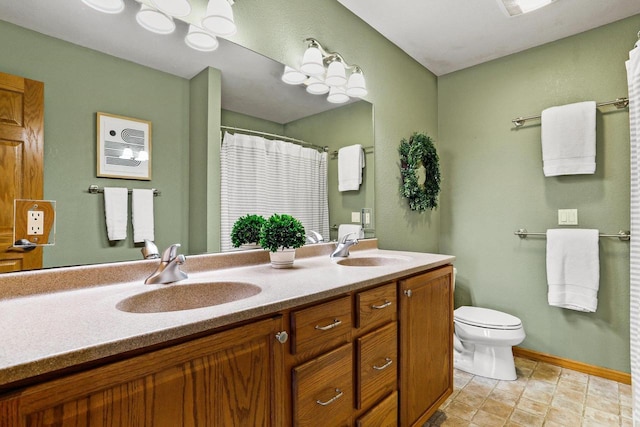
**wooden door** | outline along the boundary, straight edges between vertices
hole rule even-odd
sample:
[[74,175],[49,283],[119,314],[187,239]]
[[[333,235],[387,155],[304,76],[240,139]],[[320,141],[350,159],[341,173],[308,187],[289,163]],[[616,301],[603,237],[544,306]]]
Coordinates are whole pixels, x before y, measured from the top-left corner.
[[25,427],[29,426],[110,427],[114,426],[139,427],[191,427],[261,426],[276,427],[283,425],[283,413],[280,399],[283,394],[284,347],[275,337],[282,328],[282,317],[278,316],[219,333],[203,338],[24,389],[0,401],[0,426]]
[[453,391],[453,313],[452,266],[445,266],[421,275],[400,281],[400,411],[400,426],[422,426]]
[[44,83],[6,74],[0,73],[0,273],[5,272],[36,269],[42,267],[42,246],[28,252],[10,249],[13,243],[14,199],[43,199],[44,94]]

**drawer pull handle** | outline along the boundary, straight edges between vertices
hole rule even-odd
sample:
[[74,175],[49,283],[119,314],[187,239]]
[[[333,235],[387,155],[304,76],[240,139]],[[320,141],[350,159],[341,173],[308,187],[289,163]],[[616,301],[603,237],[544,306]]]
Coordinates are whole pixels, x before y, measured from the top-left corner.
[[316,403],[322,406],[326,406],[334,402],[338,399],[343,396],[344,393],[339,389],[337,388],[336,387],[335,391],[337,394],[333,397],[332,398],[325,402],[319,401],[321,400],[316,400]]
[[331,324],[324,326],[315,325],[315,329],[323,331],[329,330],[334,328],[338,326],[342,323],[341,320],[337,319],[335,319]]
[[385,302],[381,305],[371,305],[371,308],[376,310],[383,309],[390,306],[392,303],[391,301],[385,300]]
[[381,366],[373,365],[373,369],[378,370],[383,370],[390,366],[393,362],[394,361],[390,358],[386,357],[385,360],[386,363]]

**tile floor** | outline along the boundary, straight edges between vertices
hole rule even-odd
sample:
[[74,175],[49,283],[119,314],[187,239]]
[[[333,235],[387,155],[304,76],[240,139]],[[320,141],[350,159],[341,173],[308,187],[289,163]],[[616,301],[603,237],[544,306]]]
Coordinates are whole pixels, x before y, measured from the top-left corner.
[[476,376],[458,370],[454,370],[454,393],[423,427],[434,427],[459,426],[464,427],[537,426],[554,427],[589,427],[632,426],[631,397],[631,386],[570,370],[545,363],[517,357],[516,366],[518,377],[517,381],[499,381]]

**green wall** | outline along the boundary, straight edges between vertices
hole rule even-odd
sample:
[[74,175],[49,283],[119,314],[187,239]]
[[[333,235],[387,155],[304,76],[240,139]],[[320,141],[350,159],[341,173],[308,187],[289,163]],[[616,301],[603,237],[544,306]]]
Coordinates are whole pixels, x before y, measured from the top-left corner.
[[[89,185],[158,188],[163,194],[155,199],[156,241],[161,248],[177,241],[187,245],[188,180],[189,140],[189,81],[49,37],[0,21],[0,71],[45,82],[45,182],[44,197],[57,201],[56,245],[45,249],[44,266],[53,266],[137,259],[141,259],[140,248],[134,246],[130,224],[127,240],[111,244],[106,238],[103,196],[88,194]],[[152,121],[152,181],[142,181],[96,178],[96,112],[105,112]]]
[[557,209],[578,208],[580,228],[597,228],[606,234],[630,227],[629,210],[629,111],[603,106],[597,114],[597,168],[595,174],[544,178],[542,170],[540,122],[529,122],[525,127],[515,130],[510,120],[516,117],[539,114],[546,107],[587,100],[606,101],[627,95],[625,62],[640,24],[640,15],[581,34],[438,78],[439,130],[443,177],[441,216],[440,252],[455,254],[457,268],[456,305],[470,304],[503,310],[521,318],[527,335],[523,347],[587,363],[629,372],[629,244],[614,238],[600,239],[600,287],[597,313],[585,313],[548,306],[546,292],[545,239],[532,237],[522,240],[512,233],[523,226],[533,232],[557,227]]

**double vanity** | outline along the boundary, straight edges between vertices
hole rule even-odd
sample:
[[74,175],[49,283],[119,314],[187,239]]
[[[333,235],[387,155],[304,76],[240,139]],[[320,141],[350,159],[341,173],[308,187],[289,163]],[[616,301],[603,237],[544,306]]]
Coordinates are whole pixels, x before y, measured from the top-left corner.
[[120,263],[0,275],[0,426],[54,425],[127,426],[365,426],[422,425],[453,391],[452,364],[453,306],[451,256],[377,249],[377,239],[370,239],[352,248],[349,258],[329,259],[335,244],[310,245],[297,250],[293,269],[271,269],[267,252],[261,250],[189,257],[183,268],[189,278],[171,285],[143,285],[144,279],[153,271],[158,260]]

